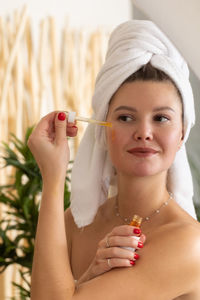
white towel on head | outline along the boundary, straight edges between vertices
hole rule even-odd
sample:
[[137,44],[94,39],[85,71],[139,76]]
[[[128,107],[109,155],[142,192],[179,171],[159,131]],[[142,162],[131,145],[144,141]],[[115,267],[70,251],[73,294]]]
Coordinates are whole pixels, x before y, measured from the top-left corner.
[[[184,142],[187,140],[189,132],[195,120],[193,94],[189,80],[189,71],[187,65],[181,55],[169,40],[152,21],[132,20],[119,25],[112,33],[109,42],[106,60],[99,73],[96,80],[95,90],[92,102],[94,113],[92,117],[99,120],[105,120],[108,109],[108,105],[112,96],[124,81],[132,74],[148,63],[165,72],[176,84],[182,96],[184,111],[184,129],[185,131]],[[71,210],[75,221],[78,227],[86,226],[92,222],[97,212],[99,206],[107,199],[110,181],[113,177],[114,168],[111,163],[106,149],[105,140],[105,128],[89,124],[84,135],[79,147],[72,171],[71,200]],[[196,218],[194,207],[192,199],[193,195],[193,188],[191,175],[184,144],[176,155],[175,160],[169,172],[169,189],[174,195],[176,202],[195,218]]]

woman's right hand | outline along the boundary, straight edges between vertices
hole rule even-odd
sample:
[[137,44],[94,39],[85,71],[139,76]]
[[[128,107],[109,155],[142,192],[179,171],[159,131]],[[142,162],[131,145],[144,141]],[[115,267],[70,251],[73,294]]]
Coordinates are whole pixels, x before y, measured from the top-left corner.
[[28,140],[28,146],[36,160],[41,172],[44,181],[45,177],[51,178],[49,177],[56,178],[58,182],[58,178],[61,179],[61,177],[65,179],[67,168],[70,157],[70,152],[67,138],[68,136],[73,137],[77,135],[78,129],[75,125],[76,120],[74,123],[69,123],[64,112],[55,111],[48,114],[42,118],[34,129]]
[[[139,258],[139,254],[130,250],[125,249],[121,247],[129,247],[138,249],[142,248],[144,243],[146,239],[145,235],[140,232],[136,233],[140,228],[128,225],[122,225],[120,226],[114,227],[112,231],[105,236],[98,244],[97,252],[92,262],[87,270],[78,281],[78,285],[110,270],[113,268],[122,267],[132,267],[135,263],[135,261]],[[133,237],[140,237],[139,241]]]

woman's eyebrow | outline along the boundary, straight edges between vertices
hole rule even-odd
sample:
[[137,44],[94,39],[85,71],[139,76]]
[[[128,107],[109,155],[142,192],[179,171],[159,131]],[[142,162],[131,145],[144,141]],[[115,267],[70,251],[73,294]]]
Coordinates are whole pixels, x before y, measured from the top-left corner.
[[165,110],[169,110],[175,113],[175,110],[172,108],[168,106],[159,106],[161,107],[157,107],[153,109],[153,113],[154,112]]
[[[126,110],[134,112],[138,112],[137,111],[135,108],[128,106],[121,106],[117,107],[114,111],[115,112],[121,110]],[[153,109],[153,112],[156,112],[164,110],[169,110],[175,113],[174,109],[170,108],[172,107],[166,106],[159,106],[161,107],[157,107]]]
[[127,110],[135,112],[136,112],[138,111],[134,108],[129,106],[121,106],[117,107],[114,111],[115,112],[121,110]]

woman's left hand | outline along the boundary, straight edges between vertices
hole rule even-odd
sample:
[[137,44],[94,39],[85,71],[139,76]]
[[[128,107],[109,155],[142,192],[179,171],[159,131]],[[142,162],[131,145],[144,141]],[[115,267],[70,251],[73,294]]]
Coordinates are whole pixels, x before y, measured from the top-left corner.
[[74,123],[68,123],[65,113],[55,111],[42,118],[33,131],[28,140],[28,146],[33,154],[40,169],[43,179],[44,177],[53,178],[60,178],[64,177],[65,178],[69,160],[70,158],[70,154],[67,136],[73,137],[76,136],[78,128],[76,127]]

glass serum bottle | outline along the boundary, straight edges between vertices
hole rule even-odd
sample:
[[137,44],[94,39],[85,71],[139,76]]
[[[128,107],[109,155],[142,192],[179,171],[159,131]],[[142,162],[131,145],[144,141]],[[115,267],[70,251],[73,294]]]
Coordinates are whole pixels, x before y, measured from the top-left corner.
[[[132,220],[129,224],[129,225],[140,228],[142,221],[142,217],[139,216],[135,214],[132,219]],[[122,248],[133,251],[134,253],[136,249],[137,248],[128,247],[122,247]],[[141,236],[132,236],[132,238],[137,240],[138,242],[140,238],[140,237]]]

